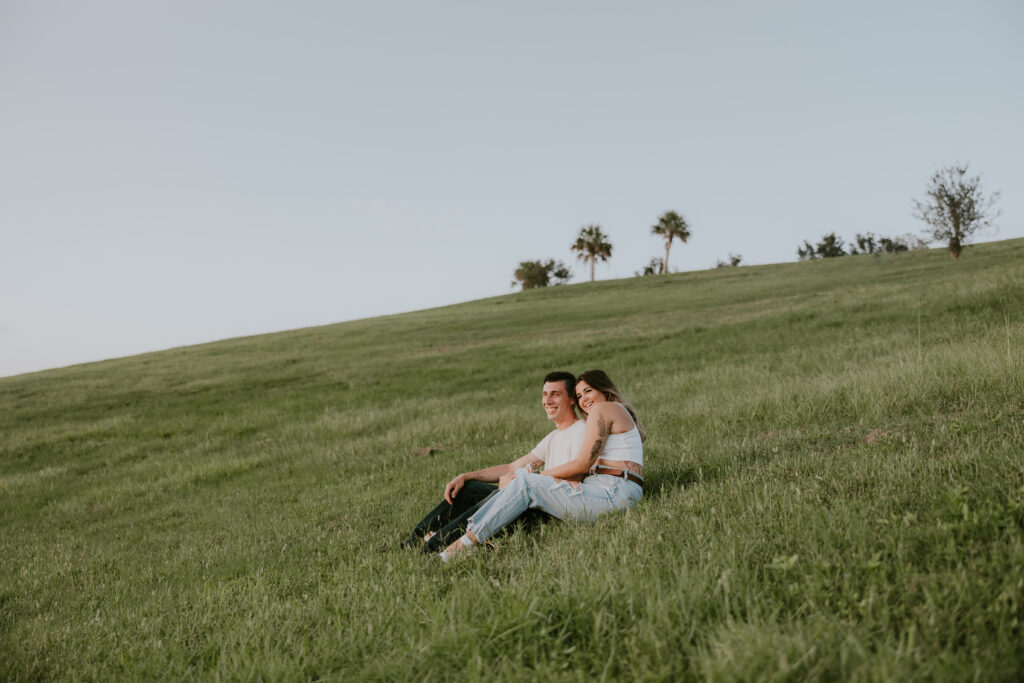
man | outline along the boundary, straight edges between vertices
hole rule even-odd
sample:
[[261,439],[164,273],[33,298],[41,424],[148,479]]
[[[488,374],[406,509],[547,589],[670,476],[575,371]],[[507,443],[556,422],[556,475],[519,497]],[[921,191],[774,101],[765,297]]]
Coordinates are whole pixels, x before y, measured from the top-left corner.
[[[542,393],[542,405],[548,417],[555,425],[556,429],[543,438],[531,452],[509,463],[458,475],[445,485],[444,500],[415,527],[410,537],[402,545],[416,548],[425,537],[423,552],[438,552],[464,533],[469,519],[489,496],[514,478],[514,473],[520,468],[536,469],[540,467],[553,468],[568,462],[578,455],[584,441],[585,423],[576,414],[577,403],[575,393],[576,379],[572,373],[558,371],[545,375]],[[548,516],[538,510],[529,510],[519,518]]]

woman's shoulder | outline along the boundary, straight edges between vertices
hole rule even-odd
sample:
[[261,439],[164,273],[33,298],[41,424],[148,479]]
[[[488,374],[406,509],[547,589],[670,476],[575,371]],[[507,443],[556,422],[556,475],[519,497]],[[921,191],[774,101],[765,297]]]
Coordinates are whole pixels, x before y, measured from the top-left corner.
[[610,419],[624,419],[632,421],[626,408],[620,403],[612,401],[606,401],[594,405],[591,409],[590,415],[598,414]]

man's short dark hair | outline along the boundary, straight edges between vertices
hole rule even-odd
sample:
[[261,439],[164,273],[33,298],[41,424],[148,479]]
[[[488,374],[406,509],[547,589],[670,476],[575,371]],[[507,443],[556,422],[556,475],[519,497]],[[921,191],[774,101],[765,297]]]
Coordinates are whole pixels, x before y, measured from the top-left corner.
[[577,403],[575,390],[576,378],[574,374],[564,371],[555,371],[547,374],[544,379],[544,383],[561,381],[565,382],[566,390],[571,402],[574,407]]

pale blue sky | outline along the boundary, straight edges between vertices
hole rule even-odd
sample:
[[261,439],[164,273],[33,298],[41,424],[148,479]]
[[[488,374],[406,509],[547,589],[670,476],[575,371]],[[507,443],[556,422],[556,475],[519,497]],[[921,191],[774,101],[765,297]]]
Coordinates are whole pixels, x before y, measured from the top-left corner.
[[704,269],[735,251],[752,264],[795,260],[796,245],[834,230],[849,241],[857,231],[888,235],[922,231],[909,212],[933,170],[962,160],[984,176],[984,188],[1003,191],[999,239],[1024,236],[1024,3],[1019,0],[844,2],[428,2],[78,1],[0,0],[0,376],[188,344],[423,308],[507,293],[518,261],[551,257],[570,262],[580,282],[588,271],[568,250],[582,224],[599,223],[613,240],[614,258],[597,268],[598,279],[629,277],[664,248],[649,228],[666,209],[681,211],[692,224],[692,240],[671,250],[674,270]]

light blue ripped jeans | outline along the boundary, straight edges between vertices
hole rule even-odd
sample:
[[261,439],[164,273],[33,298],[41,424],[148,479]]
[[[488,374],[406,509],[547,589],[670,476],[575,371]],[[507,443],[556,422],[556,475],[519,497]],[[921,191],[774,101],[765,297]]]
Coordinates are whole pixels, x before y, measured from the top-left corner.
[[560,519],[592,521],[603,514],[633,507],[642,498],[642,487],[636,483],[622,478],[609,475],[589,475],[580,485],[540,474],[529,473],[525,468],[520,468],[514,480],[504,488],[492,494],[469,520],[468,529],[482,542],[490,538],[502,528],[513,521],[528,508],[539,508]]

